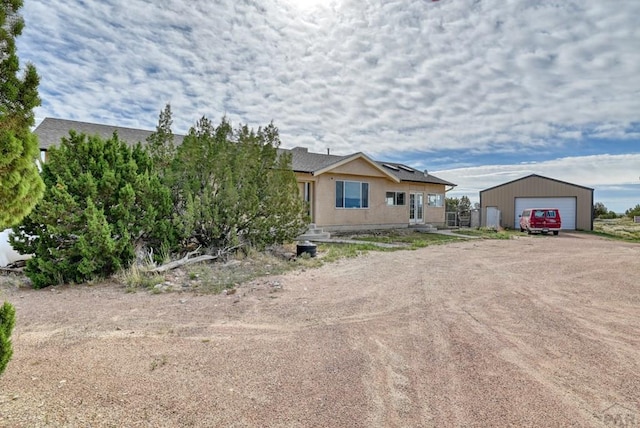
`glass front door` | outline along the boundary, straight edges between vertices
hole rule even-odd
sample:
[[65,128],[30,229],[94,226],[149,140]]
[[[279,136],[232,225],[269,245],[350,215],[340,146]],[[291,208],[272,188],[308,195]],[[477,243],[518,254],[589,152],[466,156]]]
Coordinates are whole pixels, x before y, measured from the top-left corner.
[[410,202],[409,206],[410,212],[410,224],[420,224],[424,223],[424,193],[410,193]]

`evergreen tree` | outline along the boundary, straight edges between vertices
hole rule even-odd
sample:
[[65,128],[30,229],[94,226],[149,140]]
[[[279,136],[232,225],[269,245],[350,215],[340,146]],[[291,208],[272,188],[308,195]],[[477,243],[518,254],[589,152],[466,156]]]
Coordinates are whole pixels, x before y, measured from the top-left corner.
[[600,218],[605,216],[608,214],[608,210],[605,205],[601,202],[597,202],[594,204],[593,211],[593,216],[596,218]]
[[211,249],[223,249],[245,244],[259,247],[292,239],[299,234],[306,224],[304,204],[299,196],[295,175],[291,168],[290,157],[279,156],[277,149],[280,144],[277,128],[272,124],[255,132],[246,126],[240,126],[235,131],[225,117],[216,128],[207,118],[202,118],[190,131],[176,151],[176,157],[172,167],[175,213],[175,224],[186,246],[190,243]]
[[299,191],[296,177],[292,170],[290,153],[278,155],[277,149],[280,145],[278,129],[272,123],[262,130],[258,130],[258,140],[261,145],[261,167],[256,178],[259,188],[258,200],[259,208],[254,218],[255,226],[252,242],[261,246],[291,241],[305,228],[308,222],[305,204],[299,196]]
[[4,372],[13,352],[10,338],[15,322],[15,309],[10,303],[6,302],[0,308],[0,375]]
[[459,198],[450,197],[446,197],[445,200],[445,207],[446,212],[457,212],[460,202]]
[[18,11],[23,5],[23,0],[8,0],[1,3],[0,10],[0,230],[18,223],[25,217],[42,197],[44,186],[35,163],[38,157],[38,144],[36,136],[29,129],[34,123],[34,108],[40,105],[38,93],[39,78],[33,64],[27,64],[23,77],[18,77],[20,66],[16,51],[15,38],[21,34],[25,24]]
[[173,121],[171,108],[168,103],[159,116],[159,121],[155,132],[150,135],[147,139],[145,148],[154,164],[155,171],[161,176],[165,174],[171,163],[175,155],[174,136],[171,127]]
[[97,136],[88,137],[71,131],[69,138],[63,139],[60,147],[51,149],[48,162],[43,166],[43,177],[47,187],[44,197],[20,227],[15,228],[12,243],[18,251],[36,255],[27,264],[25,271],[37,288],[67,282],[81,283],[93,278],[107,276],[128,265],[134,260],[136,250],[144,246],[151,247],[156,255],[174,245],[174,235],[170,220],[172,209],[170,193],[149,170],[151,161],[138,144],[134,149],[118,139],[117,134],[106,141]]
[[457,208],[459,213],[463,214],[467,214],[470,212],[471,208],[471,203],[469,198],[465,195],[460,198],[459,203]]
[[231,176],[231,165],[226,162],[229,157],[227,144],[232,132],[231,124],[224,119],[217,128],[203,116],[191,129],[181,145],[177,148],[176,157],[172,167],[171,184],[174,201],[174,221],[178,232],[183,241],[183,246],[188,246],[192,243],[207,248],[216,246],[225,247],[227,243],[232,241],[230,224],[224,218],[233,216],[228,207],[233,206],[235,200]]

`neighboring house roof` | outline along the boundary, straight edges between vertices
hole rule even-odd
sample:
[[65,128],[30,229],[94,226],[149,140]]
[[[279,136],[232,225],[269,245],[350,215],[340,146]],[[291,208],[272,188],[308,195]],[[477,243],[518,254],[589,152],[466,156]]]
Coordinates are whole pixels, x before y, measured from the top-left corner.
[[[108,125],[104,125],[84,122],[52,118],[46,118],[35,128],[34,133],[39,137],[40,150],[46,150],[53,146],[59,145],[62,139],[69,136],[69,131],[72,130],[91,136],[96,135],[106,139],[112,137],[116,131],[119,139],[133,145],[139,142],[145,143],[148,136],[155,131]],[[177,145],[181,144],[183,136],[174,134],[174,143]]]
[[362,153],[357,153],[345,156],[341,156],[315,153],[311,153],[305,148],[297,147],[293,149],[279,149],[282,153],[287,152],[292,155],[292,169],[297,172],[301,172],[313,174],[320,174],[338,166],[358,158],[363,158],[370,162],[372,165],[387,175],[394,181],[402,181],[426,183],[439,184],[450,186],[457,186],[447,181],[422,171],[417,170],[400,163],[377,161],[372,160]]
[[504,183],[479,191],[482,193],[488,191],[520,181],[535,177],[568,185],[593,191],[595,189],[575,184],[547,177],[536,174],[530,174],[530,175],[523,177]]

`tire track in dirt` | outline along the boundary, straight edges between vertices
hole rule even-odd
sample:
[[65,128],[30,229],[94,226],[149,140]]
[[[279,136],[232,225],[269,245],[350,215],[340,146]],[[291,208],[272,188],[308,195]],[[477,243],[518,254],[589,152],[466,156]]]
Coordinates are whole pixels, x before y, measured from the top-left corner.
[[402,421],[406,420],[412,408],[412,401],[408,393],[409,381],[406,363],[400,354],[396,353],[378,339],[370,336],[367,341],[366,353],[369,359],[369,364],[367,378],[365,379],[366,391],[369,401],[375,405],[368,420],[370,426],[401,426]]
[[474,241],[393,253],[375,253],[312,270],[270,278],[282,285],[276,293],[271,287],[241,286],[233,296],[215,296],[126,294],[115,286],[62,287],[57,291],[8,290],[8,298],[17,306],[20,319],[13,337],[17,352],[0,381],[0,426],[97,426],[378,427],[460,427],[514,426],[523,427],[605,426],[602,411],[616,404],[640,417],[640,366],[637,358],[640,327],[640,246],[581,237],[546,238],[524,237],[508,241]]
[[[461,276],[475,272],[478,277],[488,277],[493,280],[477,282],[473,279],[462,285],[451,281],[450,293],[441,295],[441,310],[436,317],[441,325],[448,326],[443,336],[446,344],[436,351],[446,355],[448,376],[452,381],[448,391],[441,387],[439,391],[475,405],[465,405],[463,412],[453,404],[444,413],[445,419],[439,418],[437,423],[449,426],[467,425],[472,426],[482,426],[482,419],[487,425],[496,420],[517,425],[555,426],[586,425],[594,424],[593,407],[579,397],[570,395],[567,390],[557,386],[557,379],[552,375],[547,375],[548,365],[539,366],[542,359],[557,359],[560,355],[551,348],[544,349],[541,356],[538,349],[530,349],[526,342],[521,342],[509,337],[509,329],[494,328],[494,326],[509,325],[509,321],[522,321],[510,319],[505,323],[494,316],[509,310],[499,302],[505,294],[504,290],[498,289],[492,284],[507,284],[521,279],[517,271],[508,267],[516,264],[487,258],[475,262],[471,270],[463,262],[457,267]],[[522,388],[531,389],[529,402],[511,411],[507,418],[500,411],[501,406],[512,406],[513,397],[518,397]],[[532,418],[535,406],[543,406],[563,414],[563,418],[541,415]],[[512,380],[511,385],[501,380],[508,373]],[[506,292],[522,299],[523,292]],[[433,300],[433,288],[424,292]],[[472,290],[476,285],[481,292],[476,293]],[[506,266],[507,273],[501,272]],[[484,312],[488,308],[492,314]],[[559,405],[551,404],[558,400]]]

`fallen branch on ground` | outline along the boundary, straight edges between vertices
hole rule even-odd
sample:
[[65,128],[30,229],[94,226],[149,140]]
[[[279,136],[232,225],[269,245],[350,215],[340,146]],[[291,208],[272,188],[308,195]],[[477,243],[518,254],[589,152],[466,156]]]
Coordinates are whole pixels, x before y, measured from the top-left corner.
[[201,255],[196,257],[190,258],[192,256],[198,253],[200,248],[193,251],[189,252],[181,259],[170,262],[157,267],[148,272],[155,273],[160,273],[175,269],[179,267],[191,264],[217,259],[224,255],[228,254],[233,251],[239,248],[240,245],[231,247],[218,250],[217,255]]
[[187,255],[184,258],[162,265],[150,270],[151,273],[160,273],[175,269],[182,266],[199,262],[216,259],[220,256],[202,255],[189,259]]
[[0,267],[0,272],[13,273],[23,273],[24,269],[23,267],[16,268],[4,267]]

